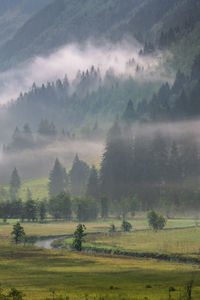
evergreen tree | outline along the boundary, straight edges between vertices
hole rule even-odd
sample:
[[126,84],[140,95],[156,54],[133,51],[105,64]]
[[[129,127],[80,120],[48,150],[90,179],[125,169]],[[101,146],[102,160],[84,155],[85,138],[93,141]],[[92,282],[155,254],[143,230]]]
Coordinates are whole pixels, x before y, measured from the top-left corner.
[[37,204],[34,200],[30,199],[31,200],[27,200],[25,204],[25,217],[29,222],[32,221],[34,222],[37,218],[38,209]]
[[72,168],[70,172],[71,190],[72,195],[76,196],[80,196],[84,194],[85,194],[86,186],[87,183],[90,170],[88,165],[84,162],[78,159],[80,158],[78,156],[77,153],[73,162]]
[[11,175],[10,184],[10,193],[11,199],[15,199],[17,197],[19,190],[21,186],[21,181],[20,177],[16,168],[15,167]]
[[42,119],[39,125],[38,132],[41,136],[48,137],[55,137],[56,135],[56,128],[53,122],[50,122],[46,119],[43,120]]
[[108,134],[106,147],[101,165],[101,193],[107,197],[112,200],[114,206],[116,211],[120,212],[120,199],[129,195],[130,190],[133,177],[132,175],[133,173],[132,163],[133,159],[133,144],[132,140],[126,137],[126,135],[122,136],[121,130],[118,124],[119,123],[115,123],[111,129]]
[[182,89],[183,91],[184,85],[186,83],[186,79],[184,73],[182,73],[179,69],[177,73],[176,72],[176,77],[173,85],[171,91],[172,92],[176,94],[180,92]]
[[73,243],[72,245],[74,249],[78,251],[82,251],[82,243],[84,242],[84,238],[86,235],[85,230],[86,232],[86,228],[84,224],[79,224],[77,227],[76,231],[74,233],[74,238]]
[[132,228],[132,225],[128,222],[124,220],[123,221],[121,227],[122,231],[126,232],[130,232]]
[[76,212],[78,221],[81,222],[96,220],[98,215],[98,210],[96,202],[91,198],[78,198],[77,201],[77,210]]
[[68,183],[68,179],[67,174],[64,168],[61,164],[58,159],[56,159],[52,171],[50,172],[48,188],[50,197],[51,196],[55,196],[66,190]]
[[11,235],[15,236],[13,237],[16,244],[24,240],[25,236],[25,232],[23,227],[21,226],[19,222],[17,223],[13,226],[13,230],[11,234]]
[[41,201],[39,204],[39,217],[41,222],[45,222],[44,221],[46,217],[47,209],[45,201]]
[[104,220],[105,219],[108,217],[108,198],[104,196],[102,196],[101,199],[101,216]]
[[70,220],[72,212],[71,207],[71,200],[69,195],[65,192],[61,192],[61,193],[57,195],[50,198],[49,203],[49,211],[52,216],[57,220],[62,218],[68,220]]
[[132,100],[129,100],[128,104],[127,105],[126,109],[122,117],[122,120],[126,122],[128,124],[132,124],[135,120],[135,112]]
[[98,200],[99,196],[99,186],[98,177],[98,173],[94,165],[93,165],[90,171],[90,173],[87,185],[86,194],[87,197],[91,197],[96,200]]

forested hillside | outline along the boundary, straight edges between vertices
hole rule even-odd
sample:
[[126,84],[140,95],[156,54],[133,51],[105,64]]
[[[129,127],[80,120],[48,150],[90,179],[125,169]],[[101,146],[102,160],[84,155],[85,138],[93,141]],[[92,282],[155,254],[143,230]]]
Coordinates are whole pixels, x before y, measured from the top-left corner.
[[34,14],[36,13],[42,8],[46,5],[53,1],[54,0],[14,0],[16,1],[10,0],[1,0],[0,11],[0,45],[2,45],[14,36],[19,28]]
[[[127,35],[134,37],[142,43],[151,42],[155,48],[168,48],[173,49],[174,54],[179,56],[177,63],[177,67],[182,66],[185,51],[191,51],[191,56],[184,61],[184,68],[187,69],[192,62],[194,55],[196,55],[199,49],[199,0],[126,0],[128,1],[116,0],[103,1],[97,0],[87,0],[83,4],[81,0],[72,1],[66,0],[56,0],[48,6],[47,6],[23,25],[13,38],[2,46],[0,50],[0,57],[1,69],[5,69],[38,54],[44,54],[67,43],[76,41],[83,42],[88,39],[98,39],[98,43],[102,43],[101,38],[106,38],[113,41],[117,41]],[[190,45],[186,43],[187,35],[190,40]]]

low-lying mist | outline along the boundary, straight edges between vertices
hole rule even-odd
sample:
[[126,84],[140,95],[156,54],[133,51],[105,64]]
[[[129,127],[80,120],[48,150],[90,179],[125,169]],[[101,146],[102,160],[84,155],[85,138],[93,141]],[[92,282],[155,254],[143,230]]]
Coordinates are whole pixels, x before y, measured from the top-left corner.
[[125,40],[119,43],[114,45],[106,41],[101,47],[97,47],[93,43],[88,42],[84,45],[73,44],[67,45],[46,57],[35,57],[31,62],[25,63],[17,68],[0,74],[0,104],[4,104],[13,99],[15,99],[19,96],[20,92],[26,92],[31,88],[33,83],[39,86],[44,83],[54,81],[67,75],[69,82],[72,82],[78,71],[85,71],[93,66],[99,69],[103,78],[108,70],[112,70],[116,76],[131,76],[140,80],[162,80],[170,79],[168,76],[164,66],[164,57],[166,57],[166,53],[157,53],[153,55],[139,55],[138,53],[142,46],[135,41]]
[[101,156],[103,152],[104,148],[103,142],[99,141],[90,141],[76,140],[78,141],[59,142],[55,142],[45,147],[33,150],[28,150],[14,153],[10,154],[5,154],[1,152],[0,159],[0,185],[8,185],[9,183],[11,173],[14,167],[18,167],[17,168],[21,177],[22,181],[27,180],[45,177],[49,177],[49,173],[53,166],[55,159],[58,158],[68,171],[71,167],[76,153],[78,154],[80,159],[85,161],[89,164],[96,164],[100,162]]

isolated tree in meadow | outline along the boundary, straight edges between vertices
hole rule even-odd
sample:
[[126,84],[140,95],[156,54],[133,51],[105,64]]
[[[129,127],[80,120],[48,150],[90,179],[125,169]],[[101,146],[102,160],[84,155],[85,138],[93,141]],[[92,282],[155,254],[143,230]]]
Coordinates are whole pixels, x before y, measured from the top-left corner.
[[111,224],[109,228],[109,232],[112,233],[112,232],[116,232],[116,226],[113,224]]
[[[11,288],[11,289],[8,294],[6,298],[5,296],[5,299],[22,300],[23,300],[23,296],[25,296],[23,293],[15,288]],[[3,297],[2,299],[4,299]]]
[[132,227],[132,225],[128,222],[124,220],[122,223],[121,227],[122,231],[127,232],[131,231]]
[[79,224],[76,229],[74,233],[74,238],[72,246],[75,250],[80,251],[82,251],[82,243],[84,242],[84,238],[86,235],[85,230],[86,232],[86,228],[84,224]]
[[10,193],[11,199],[15,199],[17,197],[19,190],[21,186],[21,180],[16,167],[15,169],[14,167],[14,169],[11,175],[10,184]]
[[68,182],[68,179],[67,174],[65,169],[61,164],[58,159],[56,159],[54,165],[54,166],[50,173],[49,180],[48,188],[50,197],[51,196],[55,196],[62,192],[66,190]]
[[150,227],[155,231],[161,230],[165,227],[166,223],[166,219],[161,215],[159,215],[154,211],[150,211],[147,216],[148,220],[149,226]]
[[19,222],[14,225],[13,226],[13,232],[12,230],[11,235],[13,235],[13,238],[16,244],[23,241],[25,237],[25,233],[24,229],[20,224]]

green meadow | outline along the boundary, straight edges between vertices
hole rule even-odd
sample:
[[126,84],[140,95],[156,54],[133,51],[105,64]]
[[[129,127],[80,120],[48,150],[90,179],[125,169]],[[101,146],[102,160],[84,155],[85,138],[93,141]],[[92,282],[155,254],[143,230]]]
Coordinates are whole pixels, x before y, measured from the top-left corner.
[[[46,236],[56,236],[68,234],[72,234],[75,230],[78,223],[74,221],[75,222],[55,222],[43,223],[45,224],[34,222],[36,223],[23,223],[23,226],[27,235]],[[108,233],[110,225],[113,223],[116,225],[116,228],[119,232],[121,229],[121,221],[111,218],[103,222],[102,220],[91,222],[86,222],[85,224],[88,232],[97,232]],[[195,219],[190,219],[184,218],[186,219],[174,219],[168,220],[166,228],[172,229],[176,228],[195,227]],[[132,219],[129,219],[129,221],[132,225],[134,230],[148,230],[148,223],[145,214],[139,214]],[[8,224],[4,224],[2,220],[0,220],[0,240],[10,238],[10,232],[11,234],[13,224],[18,220],[7,220]],[[137,233],[131,233],[131,239],[140,234],[146,235],[145,239],[150,234],[157,237],[159,233],[155,234],[148,231],[149,232]],[[169,237],[174,234],[171,230],[168,234]],[[126,238],[126,234],[120,235],[124,238]],[[128,233],[127,243],[130,237]],[[113,236],[113,242],[115,242],[115,237]],[[120,236],[116,235],[116,240]],[[162,235],[163,231],[160,234]],[[118,242],[121,240],[121,236],[120,239]]]
[[[6,225],[0,224],[0,279],[1,287],[5,290],[15,287],[25,294],[24,299],[44,299],[101,300],[124,299],[149,300],[186,299],[186,285],[191,280],[195,280],[192,292],[193,300],[200,300],[200,266],[196,265],[162,261],[154,259],[134,258],[117,255],[88,252],[78,253],[66,250],[48,250],[32,246],[16,245],[12,243],[10,235],[14,221]],[[189,256],[200,257],[200,228],[194,226],[194,220],[186,219],[168,220],[168,229],[156,232],[147,229],[147,222],[143,215],[138,215],[131,222],[135,229],[144,229],[140,231],[133,231],[129,233],[108,233],[109,226],[113,220],[105,222],[96,222],[86,223],[87,232],[102,232],[102,234],[87,237],[86,242],[99,247],[110,247],[127,250],[178,254]],[[72,234],[78,224],[74,222],[58,222],[45,224],[33,223],[23,223],[26,234],[42,236]],[[117,229],[120,229],[120,221],[116,221]],[[175,229],[180,226],[189,228]],[[173,291],[169,293],[171,287]]]
[[109,255],[110,256],[70,252],[59,250],[46,250],[35,247],[10,245],[6,243],[0,243],[0,281],[3,289],[8,289],[14,286],[26,295],[23,299],[59,299],[59,295],[66,299],[74,299],[78,300],[85,299],[139,299],[137,300],[151,299],[160,300],[169,299],[169,288],[173,287],[173,291],[170,299],[185,299],[185,289],[188,281],[194,278],[193,299],[199,299],[200,295],[200,281],[199,283],[200,270],[198,266],[186,265],[174,263],[170,263],[147,259],[134,259]]
[[198,227],[196,228],[172,229],[168,229],[156,232],[152,231],[153,230],[138,231],[127,233],[117,233],[105,234],[93,236],[88,236],[86,241],[91,244],[98,246],[109,246],[113,248],[130,251],[139,252],[165,254],[181,255],[189,257],[196,257],[200,259],[200,228]]

